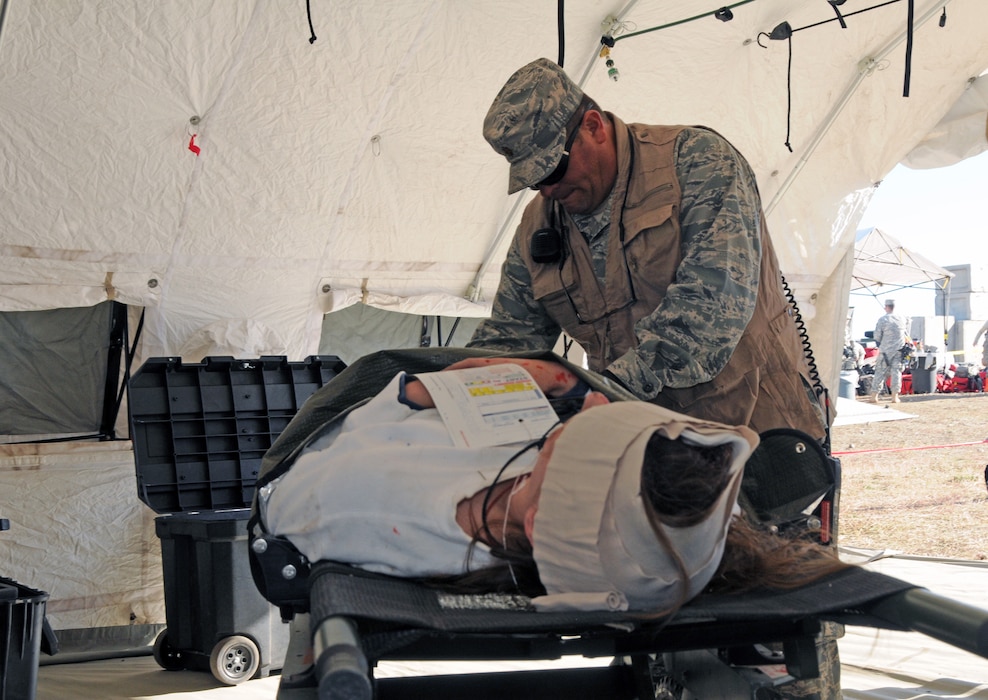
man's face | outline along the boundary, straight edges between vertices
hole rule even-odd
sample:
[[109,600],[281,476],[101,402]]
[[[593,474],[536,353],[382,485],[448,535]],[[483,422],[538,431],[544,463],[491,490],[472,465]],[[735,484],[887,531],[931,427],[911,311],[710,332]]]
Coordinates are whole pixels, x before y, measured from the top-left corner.
[[604,130],[599,113],[590,110],[584,117],[571,147],[565,175],[557,182],[551,185],[538,185],[538,189],[544,197],[557,201],[569,214],[590,214],[608,197],[616,176],[616,161],[609,157],[614,148],[609,135]]

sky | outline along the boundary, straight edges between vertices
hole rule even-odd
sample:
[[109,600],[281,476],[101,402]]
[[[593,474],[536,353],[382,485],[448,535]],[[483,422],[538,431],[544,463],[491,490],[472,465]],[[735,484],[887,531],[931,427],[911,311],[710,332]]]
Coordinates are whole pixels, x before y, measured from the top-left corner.
[[[877,189],[859,225],[858,230],[877,227],[900,241],[905,247],[918,253],[943,267],[971,263],[985,264],[988,260],[988,151],[953,165],[937,169],[916,170],[900,165],[894,168]],[[875,297],[869,293],[853,293],[849,302],[854,309],[852,331],[857,338],[863,337],[864,331],[873,329],[875,322],[884,312],[882,305],[886,296]],[[935,291],[929,290],[901,290],[889,295],[895,299],[897,312],[909,316],[935,316]]]

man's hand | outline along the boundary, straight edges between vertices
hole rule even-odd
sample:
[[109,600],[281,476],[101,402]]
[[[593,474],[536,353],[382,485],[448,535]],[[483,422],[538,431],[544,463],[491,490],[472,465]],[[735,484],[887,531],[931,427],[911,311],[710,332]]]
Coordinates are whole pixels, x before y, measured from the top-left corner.
[[576,386],[578,382],[577,376],[559,363],[543,360],[499,357],[497,358],[468,358],[455,363],[447,367],[444,371],[468,368],[473,368],[496,364],[516,364],[526,369],[542,390],[549,396],[553,397],[565,394]]

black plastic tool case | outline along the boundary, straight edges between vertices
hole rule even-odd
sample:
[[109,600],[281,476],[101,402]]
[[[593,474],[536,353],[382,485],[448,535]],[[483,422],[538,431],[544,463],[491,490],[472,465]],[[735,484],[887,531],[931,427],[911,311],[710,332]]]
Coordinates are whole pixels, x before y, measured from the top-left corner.
[[250,575],[247,547],[247,521],[262,457],[308,397],[346,367],[336,356],[312,356],[301,362],[289,362],[282,356],[245,360],[228,357],[208,357],[198,364],[183,364],[179,358],[149,358],[128,383],[131,437],[134,444],[138,497],[160,515],[154,524],[161,543],[167,627],[157,637],[153,652],[157,663],[167,670],[209,669],[220,682],[232,685],[282,668],[290,634],[277,609],[259,594]]
[[0,700],[31,700],[35,698],[39,660],[48,593],[26,587],[11,579],[0,577]]

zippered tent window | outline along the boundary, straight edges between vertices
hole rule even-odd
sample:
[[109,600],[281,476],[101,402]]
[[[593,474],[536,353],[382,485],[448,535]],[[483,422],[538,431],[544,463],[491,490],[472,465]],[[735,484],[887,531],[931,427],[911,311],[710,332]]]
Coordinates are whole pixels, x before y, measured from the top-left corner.
[[475,328],[483,320],[479,318],[459,318],[444,316],[428,316],[383,310],[362,304],[356,304],[324,315],[318,353],[336,355],[349,364],[363,356],[379,350],[416,347],[462,347],[468,342]]
[[126,327],[126,306],[115,302],[105,302],[91,307],[0,313],[0,353],[3,369],[0,373],[0,439],[10,442],[21,442],[27,439],[57,436],[113,438],[112,428],[116,413],[120,352]]

